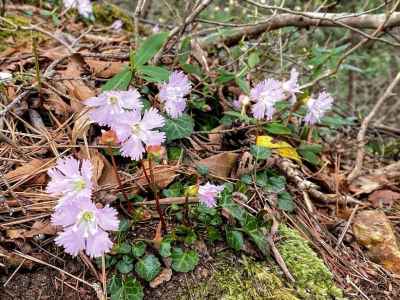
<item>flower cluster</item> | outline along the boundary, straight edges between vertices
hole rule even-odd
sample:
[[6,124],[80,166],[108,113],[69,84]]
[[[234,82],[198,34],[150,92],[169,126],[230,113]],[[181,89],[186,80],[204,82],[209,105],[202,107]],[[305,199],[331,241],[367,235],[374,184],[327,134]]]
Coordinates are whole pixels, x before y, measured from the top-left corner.
[[[165,120],[156,108],[150,108],[144,111],[140,93],[135,88],[128,91],[109,91],[101,93],[99,96],[90,98],[85,101],[85,104],[90,107],[89,116],[91,120],[102,126],[107,126],[114,130],[121,146],[121,154],[134,160],[138,160],[142,159],[147,147],[160,146],[165,140],[165,134],[156,129],[164,126]],[[160,100],[164,104],[165,110],[173,119],[181,116],[186,107],[186,101],[185,96],[190,92],[191,84],[188,78],[184,73],[175,71],[171,75],[168,82],[163,84],[160,89]]]
[[63,3],[65,8],[67,9],[71,9],[76,8],[81,16],[88,19],[92,19],[93,17],[93,9],[92,4],[90,0],[64,0]]
[[101,208],[97,207],[91,200],[92,190],[92,167],[90,161],[86,160],[79,161],[72,157],[63,158],[58,160],[56,166],[48,171],[50,178],[46,191],[50,194],[59,198],[58,202],[52,215],[51,222],[55,225],[60,226],[64,229],[58,236],[55,241],[57,245],[63,246],[66,252],[75,256],[83,249],[91,257],[98,257],[111,250],[113,244],[107,232],[117,230],[119,223],[116,210],[108,206]]
[[[286,81],[280,81],[269,78],[257,84],[250,92],[250,98],[254,103],[251,109],[253,116],[257,119],[264,119],[271,120],[275,111],[275,104],[280,101],[287,99],[289,100],[292,106],[297,102],[296,94],[300,93],[299,74],[297,70],[293,68],[290,73],[290,78]],[[310,125],[320,121],[323,116],[331,107],[334,99],[326,92],[322,92],[317,98],[311,98],[307,103],[308,112],[304,120],[306,124]],[[240,98],[239,101],[234,102],[234,107],[240,105]]]
[[186,107],[186,101],[185,96],[190,93],[191,88],[191,84],[187,76],[182,72],[175,71],[171,75],[168,82],[162,85],[160,90],[159,97],[162,103],[164,103],[166,112],[173,118],[176,118],[181,116]]

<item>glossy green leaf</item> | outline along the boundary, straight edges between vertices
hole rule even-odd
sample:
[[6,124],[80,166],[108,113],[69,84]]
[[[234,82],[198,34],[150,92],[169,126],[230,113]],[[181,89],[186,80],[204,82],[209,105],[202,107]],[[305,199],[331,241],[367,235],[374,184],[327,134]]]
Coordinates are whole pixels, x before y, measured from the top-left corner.
[[243,234],[239,231],[228,229],[226,229],[226,239],[229,246],[233,249],[237,251],[239,251],[242,247],[244,243],[244,241]]
[[101,89],[104,93],[104,91],[121,90],[127,90],[132,79],[133,74],[129,68],[124,68],[121,72],[116,74],[103,85]]
[[161,32],[156,34],[155,34],[146,39],[137,51],[135,55],[135,64],[136,68],[137,68],[149,62],[157,53],[162,47],[166,41],[169,35],[169,33],[165,32]]
[[295,208],[295,207],[291,194],[285,191],[278,194],[278,208],[279,208],[287,212],[293,212]]

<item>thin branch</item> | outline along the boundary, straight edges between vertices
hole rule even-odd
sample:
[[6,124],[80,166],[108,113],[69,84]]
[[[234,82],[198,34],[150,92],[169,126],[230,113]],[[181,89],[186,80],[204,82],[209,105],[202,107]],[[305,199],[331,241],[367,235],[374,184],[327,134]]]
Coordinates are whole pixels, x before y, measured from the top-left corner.
[[186,27],[195,20],[195,18],[213,1],[211,0],[203,0],[193,11],[185,20],[182,25],[174,27],[170,32],[168,37],[161,49],[159,51],[155,56],[153,60],[154,64],[158,64],[159,61],[166,46],[171,39],[180,32],[183,32]]
[[358,148],[356,157],[356,161],[352,172],[348,175],[347,180],[349,182],[353,181],[360,173],[362,168],[364,155],[365,155],[364,149],[365,143],[365,135],[369,125],[370,121],[373,119],[385,100],[391,96],[393,96],[392,92],[395,86],[399,83],[400,79],[400,71],[395,78],[388,87],[384,93],[376,103],[375,105],[368,115],[363,121],[357,136],[357,142]]

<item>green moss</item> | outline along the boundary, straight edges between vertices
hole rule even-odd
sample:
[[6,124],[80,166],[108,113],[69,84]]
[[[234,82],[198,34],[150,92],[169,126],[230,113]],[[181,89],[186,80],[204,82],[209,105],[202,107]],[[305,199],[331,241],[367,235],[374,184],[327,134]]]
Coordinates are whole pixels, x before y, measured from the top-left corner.
[[93,4],[93,12],[95,17],[96,23],[101,23],[109,27],[113,22],[117,20],[121,20],[124,24],[124,29],[131,32],[133,31],[133,24],[132,20],[122,9],[115,5],[111,4]]
[[292,300],[299,300],[292,293],[290,289],[284,287],[281,281],[271,270],[265,263],[256,262],[250,258],[244,257],[237,263],[233,263],[226,258],[226,252],[222,260],[217,257],[217,262],[213,263],[215,271],[207,281],[189,289],[190,295],[181,295],[180,299],[200,299],[237,300],[259,300],[263,299]]
[[0,31],[0,52],[6,49],[10,46],[6,40],[10,37],[14,37],[14,39],[20,42],[27,38],[30,38],[30,32],[25,30],[15,30],[15,27],[9,23],[21,26],[26,26],[30,24],[30,20],[29,18],[17,15],[10,15],[4,18],[5,20],[0,21],[0,26],[3,28]]
[[282,238],[277,245],[277,247],[285,262],[289,270],[296,280],[296,288],[299,295],[302,299],[324,300],[333,299],[344,299],[343,296],[342,290],[336,287],[333,280],[333,275],[323,262],[312,249],[308,244],[306,240],[302,238],[298,232],[282,224],[279,229],[279,233]]

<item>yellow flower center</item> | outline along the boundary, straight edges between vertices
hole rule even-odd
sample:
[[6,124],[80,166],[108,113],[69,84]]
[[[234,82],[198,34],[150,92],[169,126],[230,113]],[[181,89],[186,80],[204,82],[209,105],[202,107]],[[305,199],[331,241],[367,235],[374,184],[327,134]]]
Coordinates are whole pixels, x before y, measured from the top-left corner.
[[83,190],[86,186],[86,181],[85,183],[84,179],[80,178],[81,179],[77,179],[74,183],[74,187],[75,191],[79,191],[78,192]]
[[82,216],[82,220],[86,222],[92,222],[94,220],[94,216],[93,212],[87,211],[83,213]]
[[110,104],[114,105],[115,104],[118,102],[118,97],[114,96],[110,96],[108,99]]
[[135,124],[131,126],[132,132],[136,135],[140,133],[141,129],[139,124]]

